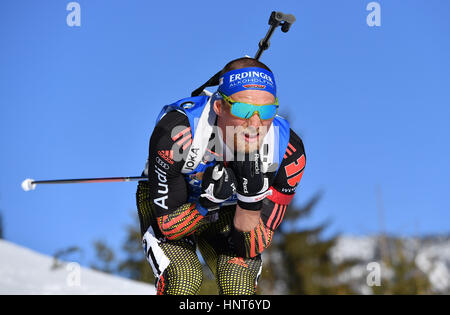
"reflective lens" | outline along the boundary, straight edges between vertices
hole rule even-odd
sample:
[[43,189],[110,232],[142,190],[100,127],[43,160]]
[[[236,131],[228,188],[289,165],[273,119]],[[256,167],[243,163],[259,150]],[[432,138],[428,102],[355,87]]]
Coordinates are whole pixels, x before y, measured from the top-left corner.
[[248,119],[252,117],[256,111],[257,112],[261,120],[268,120],[273,118],[276,116],[278,108],[278,98],[275,104],[262,105],[258,105],[240,102],[236,102],[232,101],[229,97],[219,92],[222,97],[231,105],[231,114],[239,118],[244,119]]
[[256,111],[262,120],[266,120],[274,118],[277,112],[278,106],[274,104],[270,105],[254,105],[245,103],[235,102],[231,107],[231,114],[240,118],[247,119],[251,118]]

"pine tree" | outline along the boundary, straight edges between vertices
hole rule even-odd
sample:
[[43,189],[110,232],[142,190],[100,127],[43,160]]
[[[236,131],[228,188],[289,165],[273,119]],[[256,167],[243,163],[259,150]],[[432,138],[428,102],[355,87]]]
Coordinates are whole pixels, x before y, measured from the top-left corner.
[[298,220],[310,215],[313,209],[321,198],[321,194],[317,193],[304,207],[289,206],[283,222],[275,232],[274,240],[263,257],[265,261],[265,270],[262,275],[261,282],[261,293],[266,294],[348,294],[353,292],[349,285],[338,280],[339,276],[356,262],[352,261],[337,265],[332,262],[330,255],[330,249],[336,244],[337,236],[324,240],[321,235],[328,224],[324,223],[314,228],[301,230],[296,227]]
[[145,258],[144,252],[141,243],[141,236],[140,227],[137,216],[133,215],[133,223],[127,226],[127,236],[122,248],[126,255],[126,258],[119,263],[118,270],[121,274],[132,279],[154,284],[155,280],[153,273],[149,264]]
[[373,294],[403,294],[413,295],[422,294],[431,294],[431,284],[427,275],[418,268],[415,262],[416,255],[415,254],[410,257],[407,256],[402,239],[391,239],[389,243],[393,243],[393,251],[388,251],[388,255],[383,258],[384,273],[390,274],[390,277],[383,277],[380,286],[373,287]]
[[91,268],[107,273],[114,273],[115,271],[113,266],[115,259],[115,255],[113,250],[103,241],[98,240],[93,243],[96,254],[97,262],[91,264]]
[[60,268],[64,266],[64,263],[61,261],[68,261],[70,256],[71,258],[73,254],[77,254],[81,255],[83,253],[82,249],[77,246],[68,246],[68,247],[56,251],[53,256],[53,263],[51,267],[52,269],[56,269]]

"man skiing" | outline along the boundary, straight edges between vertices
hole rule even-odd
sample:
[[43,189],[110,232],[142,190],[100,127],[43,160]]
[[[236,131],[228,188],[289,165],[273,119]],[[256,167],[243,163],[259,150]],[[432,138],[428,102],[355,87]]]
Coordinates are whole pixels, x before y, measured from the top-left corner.
[[218,90],[210,96],[204,95],[184,99],[164,107],[159,116],[150,140],[148,161],[143,173],[149,180],[139,182],[136,197],[145,253],[155,275],[158,294],[198,294],[202,281],[202,267],[196,252],[197,247],[216,278],[219,294],[255,294],[257,282],[262,269],[261,253],[269,246],[302,177],[306,159],[302,141],[289,126],[289,122],[277,115],[278,107],[275,79],[270,69],[258,60],[246,57],[231,61],[222,69]]

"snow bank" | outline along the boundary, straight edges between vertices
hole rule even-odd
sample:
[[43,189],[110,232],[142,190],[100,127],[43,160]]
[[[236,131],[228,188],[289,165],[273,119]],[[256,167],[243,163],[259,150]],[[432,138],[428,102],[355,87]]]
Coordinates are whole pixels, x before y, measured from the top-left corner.
[[82,267],[75,263],[65,263],[57,268],[53,268],[53,258],[13,244],[4,240],[0,240],[0,294],[85,294],[89,295],[94,294],[120,295],[124,294],[155,295],[155,287],[151,285],[107,274]]

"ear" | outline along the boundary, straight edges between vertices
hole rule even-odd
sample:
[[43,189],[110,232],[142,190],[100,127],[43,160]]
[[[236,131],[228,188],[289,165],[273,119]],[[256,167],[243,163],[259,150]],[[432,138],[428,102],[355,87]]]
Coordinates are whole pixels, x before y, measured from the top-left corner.
[[218,117],[221,113],[222,107],[222,101],[220,100],[215,100],[213,105],[213,109],[217,116],[218,114]]

